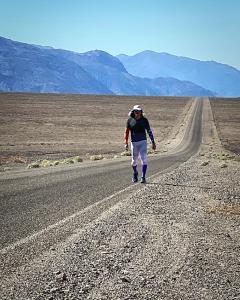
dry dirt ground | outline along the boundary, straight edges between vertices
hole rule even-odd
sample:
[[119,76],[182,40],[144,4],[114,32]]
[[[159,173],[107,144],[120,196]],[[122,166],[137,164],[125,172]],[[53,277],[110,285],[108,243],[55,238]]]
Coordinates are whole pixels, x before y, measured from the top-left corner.
[[210,102],[213,112],[215,122],[222,145],[227,149],[237,154],[240,154],[240,99],[213,98]]
[[163,140],[171,131],[189,101],[190,98],[162,97],[140,97],[114,96],[77,95],[49,94],[44,94],[0,93],[0,165],[11,166],[18,164],[30,163],[37,160],[50,159],[58,159],[78,155],[82,156],[84,160],[91,154],[113,154],[123,151],[123,134],[129,110],[136,104],[140,104],[143,107],[153,129],[157,143]]

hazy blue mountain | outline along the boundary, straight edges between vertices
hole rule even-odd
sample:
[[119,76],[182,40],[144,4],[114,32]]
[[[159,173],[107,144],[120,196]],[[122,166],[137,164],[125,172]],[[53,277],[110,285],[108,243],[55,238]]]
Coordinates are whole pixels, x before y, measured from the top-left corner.
[[128,73],[121,62],[115,57],[103,51],[95,50],[80,54],[64,50],[55,50],[60,55],[78,64],[94,78],[99,81],[116,94],[119,95],[151,95],[155,96],[159,95],[180,96],[185,95],[210,96],[214,94],[211,91],[204,89],[199,86],[193,84],[172,79],[173,78],[153,80],[134,76]]
[[78,64],[80,66],[88,73],[93,77],[100,82],[109,89],[116,95],[157,95],[154,88],[150,84],[146,83],[144,79],[136,77],[128,73],[121,62],[115,57],[103,51],[97,50],[91,51],[84,53],[75,53],[70,51],[62,50],[56,50],[57,53],[63,57]]
[[126,68],[128,72],[136,76],[152,78],[152,79],[160,77],[172,77],[177,79],[190,81],[204,88],[212,91],[222,96],[236,97],[240,95],[240,71],[228,65],[215,62],[216,61],[202,61],[173,55],[166,53],[159,53],[151,51],[144,51],[133,56],[128,56],[124,54],[121,54],[117,56]]
[[0,90],[20,92],[48,92],[65,93],[112,94],[112,92],[86,72],[86,71],[77,64],[52,53],[52,50],[38,47],[23,43],[15,42],[4,38],[0,38]]
[[180,96],[193,95],[193,91],[194,91],[194,95],[199,96],[210,96],[214,94],[209,90],[203,89],[202,87],[192,83],[193,82],[185,81],[181,81],[177,79],[173,78],[165,78],[161,77],[159,78],[151,79],[151,83],[150,83],[160,95],[164,95],[175,96],[175,95]]
[[0,90],[5,91],[38,92],[86,93],[87,94],[106,94],[129,95],[173,95],[177,96],[181,95],[190,96],[214,96],[212,92],[194,84],[189,82],[184,82],[171,78],[162,78],[154,79],[142,78],[129,74],[119,59],[103,51],[97,50],[84,53],[80,53],[36,45],[29,45],[24,43],[16,42],[4,38],[0,38]]

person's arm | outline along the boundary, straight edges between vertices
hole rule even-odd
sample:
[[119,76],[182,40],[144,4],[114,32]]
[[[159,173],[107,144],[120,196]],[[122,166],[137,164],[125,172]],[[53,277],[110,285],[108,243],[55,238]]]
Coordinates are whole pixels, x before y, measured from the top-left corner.
[[147,130],[150,140],[151,138],[152,145],[152,149],[155,150],[156,150],[156,144],[154,138],[153,133],[150,127],[148,131]]
[[149,124],[148,120],[146,118],[146,130],[152,143],[152,149],[155,150],[156,148],[156,144],[154,138],[154,136]]
[[126,128],[125,130],[124,137],[125,149],[128,150],[128,144],[129,130],[130,132],[129,128]]
[[129,127],[129,123],[127,120],[126,128],[124,134],[124,139],[125,149],[128,150],[128,141],[130,128]]

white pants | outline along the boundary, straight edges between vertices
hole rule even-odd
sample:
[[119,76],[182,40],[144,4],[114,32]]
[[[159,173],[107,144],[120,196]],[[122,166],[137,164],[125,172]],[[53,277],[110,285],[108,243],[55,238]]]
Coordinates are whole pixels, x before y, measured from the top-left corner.
[[140,157],[142,165],[147,165],[147,140],[144,140],[136,142],[131,142],[131,147],[132,161],[131,165],[133,166],[137,166],[137,161],[139,157]]

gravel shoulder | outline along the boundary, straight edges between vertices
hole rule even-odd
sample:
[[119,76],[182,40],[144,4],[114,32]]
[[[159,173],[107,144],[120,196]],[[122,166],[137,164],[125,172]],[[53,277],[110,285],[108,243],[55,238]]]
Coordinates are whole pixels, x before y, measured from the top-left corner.
[[168,173],[162,174],[150,180],[148,184],[133,193],[102,214],[90,224],[75,233],[64,243],[23,267],[15,274],[8,278],[1,279],[0,292],[1,299],[193,299],[240,299],[240,260],[239,256],[240,246],[239,236],[240,232],[240,192],[239,181],[240,175],[239,162],[233,155],[222,148],[212,117],[209,101],[206,98],[204,105],[204,115],[203,141],[199,153],[176,169]]

